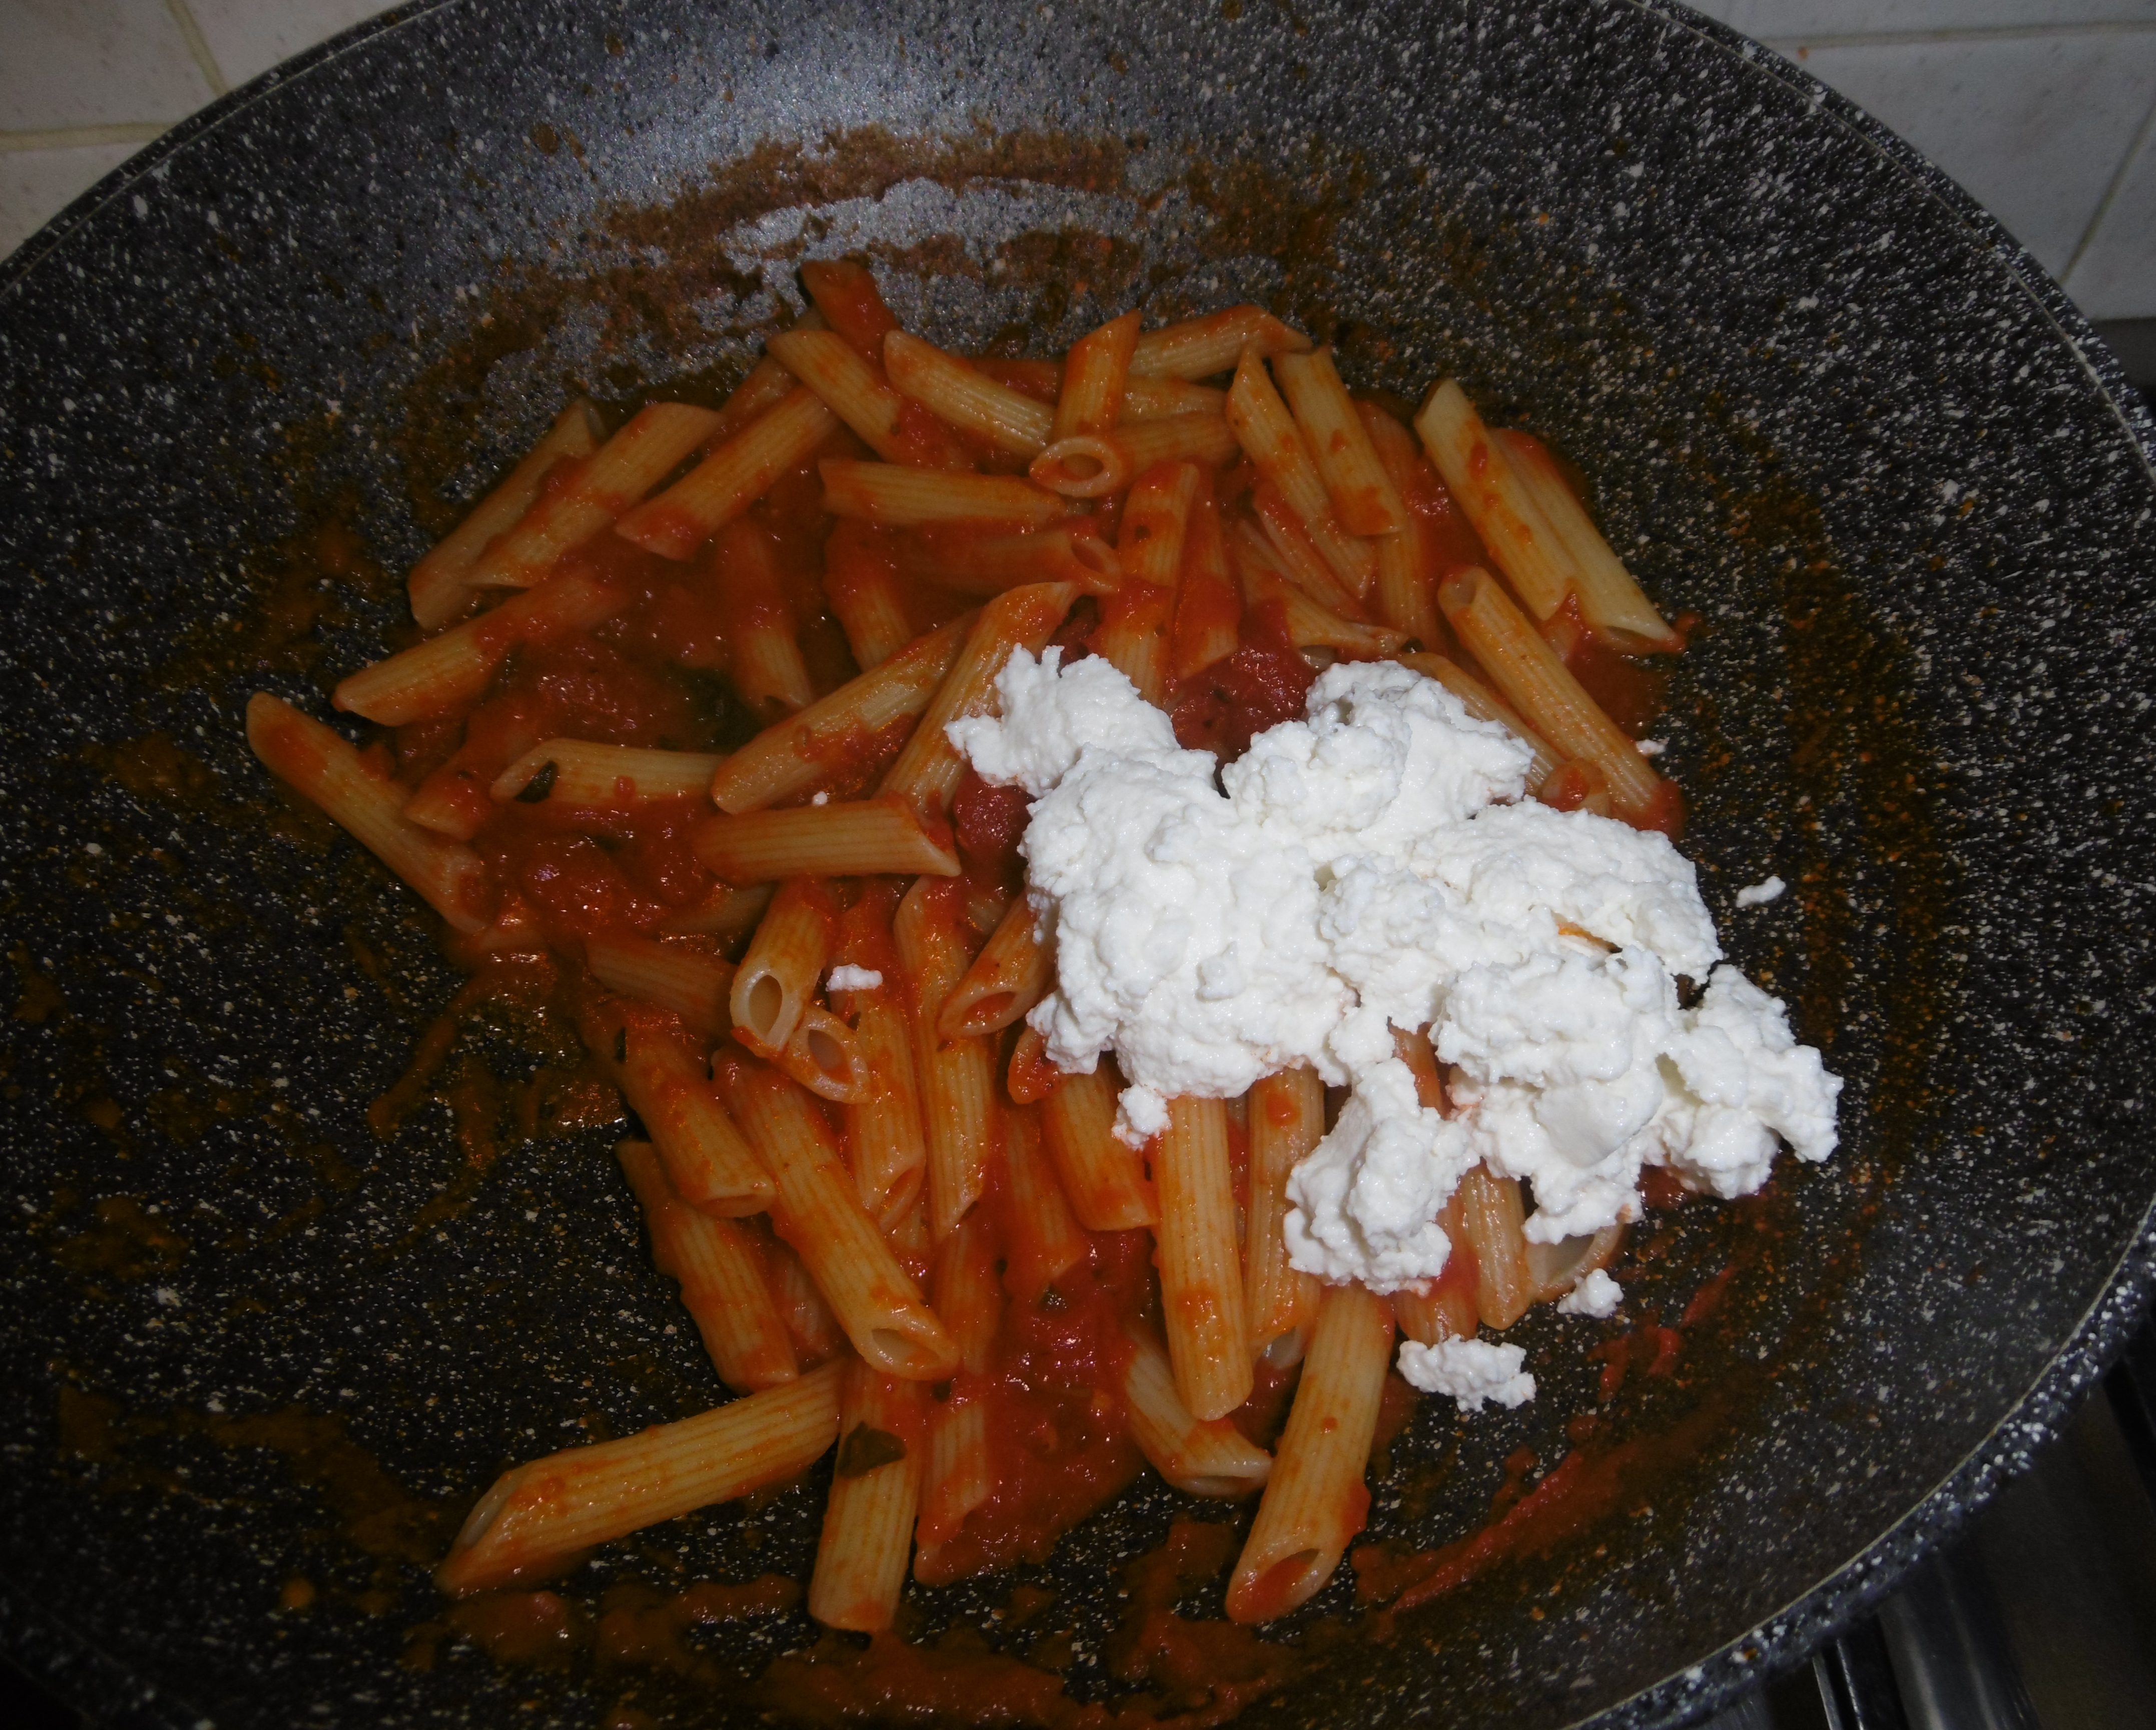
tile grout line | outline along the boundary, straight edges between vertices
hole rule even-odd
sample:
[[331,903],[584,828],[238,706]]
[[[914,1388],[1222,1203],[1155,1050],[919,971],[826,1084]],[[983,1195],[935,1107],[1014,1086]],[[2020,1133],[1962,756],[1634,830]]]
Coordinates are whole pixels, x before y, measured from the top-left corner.
[[0,131],[0,155],[31,151],[151,142],[168,130],[167,123],[153,121],[35,131]]
[[1878,31],[1830,31],[1810,33],[1778,33],[1760,35],[1755,39],[1785,55],[1799,48],[1930,45],[1947,44],[2139,35],[2156,33],[2156,19],[2101,21],[2079,23],[1953,27],[1928,30]]
[[2121,192],[2131,170],[2145,149],[2149,146],[2152,131],[2156,131],[2156,99],[2152,103],[2115,169],[2073,253],[2057,280],[2063,288],[2090,248]]
[[203,32],[186,0],[167,0],[167,7],[195,63],[209,84],[213,95],[221,96],[228,93],[231,87],[217,63]]

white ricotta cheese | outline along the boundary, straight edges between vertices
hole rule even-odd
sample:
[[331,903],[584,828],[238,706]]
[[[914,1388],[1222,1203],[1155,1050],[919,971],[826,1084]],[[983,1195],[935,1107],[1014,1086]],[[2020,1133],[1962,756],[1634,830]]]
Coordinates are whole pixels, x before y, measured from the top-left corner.
[[[1177,747],[1168,719],[1098,657],[1064,667],[1055,649],[1038,660],[1016,651],[997,681],[1002,715],[951,723],[948,737],[987,780],[1023,786],[1034,800],[1023,844],[1030,898],[1057,947],[1057,985],[1028,1017],[1056,1065],[1084,1072],[1111,1049],[1127,1079],[1117,1132],[1138,1142],[1162,1128],[1172,1096],[1233,1096],[1265,1075],[1301,1062],[1353,1091],[1334,1127],[1291,1178],[1285,1236],[1296,1267],[1387,1291],[1441,1273],[1450,1247],[1435,1217],[1462,1175],[1478,1161],[1533,1187],[1528,1236],[1548,1243],[1639,1216],[1641,1167],[1667,1164],[1691,1187],[1736,1196],[1763,1183],[1780,1135],[1806,1160],[1832,1152],[1838,1081],[1791,1037],[1782,1007],[1725,965],[1691,865],[1663,836],[1522,800],[1528,752],[1505,729],[1473,719],[1442,686],[1394,663],[1337,665],[1312,685],[1304,719],[1270,729],[1233,765]],[[1454,1117],[1421,1108],[1391,1030],[1427,1026],[1453,1076]],[[1680,976],[1706,985],[1693,1009],[1681,1007]]]
[[1466,1412],[1477,1411],[1486,1401],[1513,1409],[1535,1397],[1535,1378],[1523,1370],[1524,1352],[1521,1347],[1468,1338],[1449,1338],[1428,1346],[1410,1340],[1401,1344],[1397,1365],[1403,1378],[1422,1392],[1447,1394]]
[[841,964],[831,968],[826,980],[826,989],[833,991],[870,990],[878,988],[883,984],[883,974],[879,971],[848,964]]
[[1614,1314],[1622,1303],[1622,1288],[1615,1280],[1600,1268],[1590,1271],[1573,1289],[1558,1300],[1555,1307],[1562,1313],[1604,1319]]
[[1735,905],[1740,909],[1768,903],[1777,899],[1785,891],[1787,886],[1778,875],[1770,875],[1759,883],[1738,888],[1734,896]]

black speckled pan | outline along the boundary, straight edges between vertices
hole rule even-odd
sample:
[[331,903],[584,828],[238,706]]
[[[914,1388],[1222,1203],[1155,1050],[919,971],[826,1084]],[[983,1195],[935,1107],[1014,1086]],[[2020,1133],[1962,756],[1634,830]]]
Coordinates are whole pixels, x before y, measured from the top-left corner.
[[[1370,1644],[1344,1574],[1289,1630],[1311,1654],[1305,1679],[1250,1714],[1255,1725],[1674,1723],[1797,1659],[2025,1463],[2101,1368],[2148,1289],[2156,1150],[2143,1099],[2150,1034],[2152,428],[2078,314],[1998,227],[1904,147],[1785,64],[1677,8],[1614,0],[988,6],[464,1],[398,12],[231,96],[108,179],[0,269],[4,938],[22,993],[8,1028],[0,1215],[0,1645],[99,1716],[141,1725],[594,1725],[624,1696],[684,1722],[755,1721],[755,1691],[593,1667],[511,1668],[423,1630],[440,1612],[421,1571],[457,1512],[506,1460],[701,1409],[719,1389],[643,1251],[606,1132],[519,1142],[475,1179],[438,1106],[382,1144],[362,1118],[452,985],[411,905],[370,862],[277,799],[240,746],[244,698],[265,685],[324,713],[328,684],[381,648],[398,572],[578,386],[619,408],[649,391],[719,392],[788,299],[802,255],[868,253],[902,313],[952,343],[1055,342],[1129,305],[1160,317],[1255,295],[1334,339],[1353,381],[1410,395],[1445,372],[1574,458],[1650,590],[1704,622],[1675,686],[1666,762],[1693,797],[1692,850],[1734,956],[1781,993],[1847,1081],[1841,1154],[1739,1214],[1689,1207],[1649,1237],[1629,1311],[1677,1319],[1717,1268],[1739,1271],[1668,1377],[1620,1413],[1648,1461],[1584,1537],[1500,1567]],[[1433,1544],[1476,1528],[1515,1448],[1553,1463],[1618,1326],[1542,1315],[1522,1327],[1543,1397],[1512,1415],[1422,1410],[1377,1487],[1374,1536]],[[806,1558],[815,1488],[665,1527],[570,1582],[742,1577]],[[1106,1698],[1116,1563],[1157,1540],[1178,1502],[1156,1484],[1075,1533],[1047,1569],[1075,1694]],[[783,1618],[724,1631],[711,1661],[745,1675],[810,1632]],[[923,1595],[921,1629],[975,1620],[993,1592]],[[1732,891],[1773,871],[1792,893],[1740,912]]]

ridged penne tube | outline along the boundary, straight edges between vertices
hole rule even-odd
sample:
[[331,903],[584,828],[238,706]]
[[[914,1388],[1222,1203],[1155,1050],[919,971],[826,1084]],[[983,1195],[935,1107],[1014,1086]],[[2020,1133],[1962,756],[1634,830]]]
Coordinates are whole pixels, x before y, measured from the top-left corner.
[[1024,583],[1070,582],[1086,592],[1105,593],[1120,585],[1122,575],[1120,557],[1089,518],[1029,532],[1010,534],[933,528],[911,531],[896,537],[896,553],[900,569],[907,575],[968,594],[990,596]]
[[1458,696],[1471,716],[1504,726],[1536,753],[1526,775],[1528,791],[1537,791],[1558,765],[1554,753],[1512,706],[1471,673],[1445,656],[1428,653],[1400,654],[1400,663],[1435,680]]
[[940,818],[925,818],[902,798],[878,799],[712,816],[701,820],[693,833],[692,845],[703,865],[727,882],[740,885],[788,877],[919,874],[955,877],[962,869],[948,827]]
[[455,1597],[541,1579],[597,1544],[794,1476],[829,1449],[838,1435],[843,1367],[834,1364],[693,1417],[629,1436],[567,1450],[513,1468],[495,1481],[473,1508],[434,1578],[441,1590]]
[[728,1006],[736,971],[733,965],[721,957],[616,931],[595,934],[585,941],[585,959],[593,978],[612,992],[655,1005],[678,1016],[690,1031],[711,1040],[725,1037],[732,1026]]
[[1533,1302],[1552,1301],[1566,1295],[1592,1271],[1606,1269],[1614,1260],[1625,1240],[1628,1227],[1620,1223],[1604,1227],[1591,1235],[1568,1238],[1553,1244],[1528,1241],[1525,1245],[1526,1264]]
[[1019,478],[916,469],[895,464],[829,459],[821,463],[824,508],[832,514],[891,529],[942,523],[995,525],[1013,528],[1042,527],[1061,518],[1069,508],[1062,499]]
[[1261,480],[1252,492],[1251,503],[1256,529],[1248,522],[1238,522],[1236,529],[1253,557],[1260,542],[1270,557],[1263,562],[1318,603],[1342,618],[1361,619],[1368,617],[1361,602],[1337,577],[1322,558],[1293,511],[1270,481]]
[[957,885],[948,889],[925,879],[916,883],[901,902],[892,924],[895,945],[911,992],[917,1076],[927,1155],[927,1181],[932,1235],[940,1245],[984,1193],[989,1165],[999,1139],[993,1053],[990,1042],[982,1038],[941,1039],[936,1032],[943,1002],[966,970],[970,958],[959,926]]
[[1095,650],[1123,672],[1147,701],[1161,706],[1168,696],[1170,632],[1189,515],[1202,473],[1196,464],[1186,461],[1154,467],[1142,474],[1127,496],[1119,527],[1118,551],[1125,572],[1125,583],[1101,603],[1101,624],[1094,638]]
[[856,1359],[845,1368],[839,1426],[839,1450],[805,1607],[812,1618],[826,1626],[860,1632],[876,1632],[891,1626],[911,1558],[927,1449],[928,1393],[918,1381],[901,1380]]
[[1120,424],[1111,436],[1122,454],[1127,473],[1135,478],[1158,464],[1188,459],[1218,467],[1235,459],[1239,448],[1234,432],[1221,413],[1204,411]]
[[1122,1389],[1131,1435],[1155,1470],[1173,1486],[1188,1494],[1218,1499],[1235,1499],[1261,1488],[1271,1473],[1273,1457],[1249,1440],[1226,1417],[1203,1422],[1191,1414],[1178,1394],[1167,1354],[1148,1329],[1134,1324],[1128,1331],[1133,1349],[1123,1368]]
[[690,472],[664,492],[623,517],[615,528],[623,537],[653,553],[677,561],[689,560],[701,544],[766,494],[779,477],[805,462],[836,430],[839,423],[814,393],[798,387],[773,407],[714,449]]
[[902,330],[893,330],[884,338],[884,366],[893,386],[945,421],[1014,454],[1032,456],[1047,443],[1054,415],[1044,404],[991,378],[964,361]]
[[588,459],[570,485],[539,500],[508,531],[488,547],[471,567],[465,580],[470,587],[531,588],[547,576],[560,558],[616,522],[709,436],[718,418],[711,410],[670,403],[649,404],[619,429]]
[[1471,567],[1448,578],[1438,591],[1440,605],[1460,641],[1527,724],[1560,758],[1577,758],[1603,775],[1616,812],[1630,819],[1655,817],[1666,798],[1663,784],[1640,755],[1632,741],[1606,715],[1490,575]]
[[1499,430],[1495,435],[1512,461],[1514,472],[1542,511],[1573,564],[1582,618],[1597,634],[1624,652],[1675,651],[1683,648],[1683,639],[1661,616],[1593,521],[1542,440],[1517,430]]
[[721,1081],[734,1113],[768,1168],[776,1190],[769,1209],[774,1230],[798,1255],[858,1354],[887,1373],[918,1380],[942,1380],[957,1368],[957,1349],[862,1206],[829,1126],[808,1096],[785,1076],[742,1059],[727,1057],[718,1065]]
[[619,1143],[618,1156],[644,1215],[654,1266],[679,1283],[681,1298],[721,1379],[737,1391],[750,1392],[793,1380],[798,1373],[793,1347],[778,1305],[773,1299],[752,1229],[735,1221],[715,1219],[686,1205],[674,1192],[654,1149],[647,1142],[630,1141]]
[[839,622],[857,664],[865,673],[884,664],[904,649],[915,636],[907,609],[906,590],[896,561],[894,542],[889,531],[842,519],[825,541],[823,586],[832,612]]
[[1292,1168],[1312,1151],[1325,1132],[1323,1088],[1313,1070],[1301,1066],[1264,1078],[1249,1091],[1246,1118],[1248,1190],[1245,1281],[1250,1330],[1250,1349],[1253,1357],[1267,1352],[1281,1337],[1307,1329],[1315,1319],[1322,1288],[1316,1278],[1290,1265],[1281,1226],[1287,1210],[1285,1188]]
[[1082,1224],[1097,1232],[1154,1225],[1159,1214],[1153,1186],[1147,1181],[1141,1155],[1113,1136],[1120,1081],[1104,1058],[1094,1072],[1068,1075],[1039,1102],[1044,1142],[1057,1168],[1073,1210]]
[[1014,898],[1009,911],[966,973],[946,998],[937,1031],[944,1039],[995,1034],[1024,1016],[1046,992],[1054,978],[1054,952],[1039,934],[1036,914],[1023,895]]
[[1059,436],[1029,465],[1028,476],[1036,484],[1065,498],[1086,500],[1104,497],[1127,488],[1134,471],[1129,451],[1112,434],[1083,432]]
[[249,745],[264,764],[354,837],[432,906],[454,931],[472,935],[486,929],[493,898],[485,864],[474,850],[414,824],[403,816],[403,793],[393,783],[369,773],[357,748],[333,731],[268,693],[257,693],[248,704],[246,723]]
[[799,1355],[809,1364],[824,1363],[848,1348],[845,1335],[800,1257],[786,1244],[772,1236],[762,1246],[770,1272],[771,1285]]
[[932,1276],[932,1302],[958,1351],[962,1368],[974,1375],[985,1375],[992,1367],[994,1348],[1007,1298],[998,1272],[996,1238],[988,1224],[978,1215],[968,1215],[937,1247]]
[[711,779],[726,759],[721,754],[620,747],[573,739],[554,738],[540,742],[521,754],[494,779],[488,792],[495,803],[550,803],[557,808],[622,809],[659,798],[705,798]]
[[1183,414],[1202,414],[1218,418],[1224,414],[1226,391],[1176,377],[1127,376],[1118,419],[1119,425]]
[[1088,1255],[1089,1241],[1074,1219],[1051,1162],[1042,1149],[1035,1107],[1018,1107],[1004,1113],[1004,1147],[1008,1206],[1007,1286],[1021,1302],[1035,1302]]
[[1210,477],[1201,478],[1188,519],[1171,638],[1170,672],[1175,681],[1185,681],[1238,649],[1242,607],[1240,588],[1228,562],[1223,526]]
[[[988,713],[994,702],[994,682],[1017,648],[1036,654],[1065,618],[1079,592],[1075,583],[1034,583],[1007,590],[984,603],[963,645],[911,737],[879,786],[881,796],[906,800],[920,811],[939,817],[949,809],[966,764],[947,735],[952,721]],[[925,868],[895,866],[864,868],[891,871]]]
[[579,1024],[588,1046],[606,1063],[630,1106],[642,1121],[676,1194],[688,1204],[718,1217],[737,1218],[765,1209],[775,1193],[773,1180],[720,1101],[703,1061],[691,1055],[675,1018],[618,1003],[588,1010]]
[[413,619],[423,629],[434,630],[450,623],[470,603],[474,593],[468,576],[490,543],[512,530],[539,499],[542,485],[558,463],[588,457],[598,448],[603,432],[597,410],[587,398],[578,398],[563,409],[549,430],[502,481],[413,567],[407,584]]
[[498,812],[490,788],[501,771],[539,741],[539,725],[520,714],[501,725],[467,730],[466,738],[445,763],[426,776],[403,805],[403,816],[422,827],[457,840],[470,840]]
[[1243,566],[1243,590],[1245,602],[1253,606],[1271,600],[1283,608],[1288,637],[1298,648],[1326,647],[1348,659],[1383,659],[1396,655],[1409,641],[1404,633],[1385,626],[1353,622],[1328,609],[1283,578],[1249,562]]
[[819,879],[795,878],[780,886],[734,975],[729,1008],[736,1038],[761,1055],[767,1055],[786,1044],[804,1006],[813,999],[829,957],[840,909],[829,884]]
[[888,462],[906,462],[912,451],[903,429],[904,398],[842,336],[829,330],[788,332],[769,339],[770,354],[824,402],[826,407]]
[[777,711],[798,712],[813,702],[814,692],[800,647],[788,582],[779,572],[777,545],[771,531],[756,521],[742,516],[720,527],[710,553],[711,577],[721,594],[728,643],[728,668],[737,693],[749,707],[767,717]]
[[1183,1096],[1168,1102],[1168,1125],[1154,1142],[1152,1158],[1160,1218],[1156,1227],[1163,1327],[1178,1390],[1193,1414],[1202,1420],[1225,1417],[1249,1397],[1254,1380],[1232,1176],[1227,1111],[1223,1101]]
[[670,916],[659,928],[665,935],[710,936],[725,942],[749,934],[762,916],[775,889],[770,883],[739,888],[719,885],[702,903]]
[[1065,358],[1050,436],[1059,439],[1078,434],[1104,432],[1114,427],[1121,417],[1127,379],[1139,335],[1140,316],[1133,311],[1101,326],[1075,342]]
[[803,793],[843,767],[849,757],[886,732],[921,715],[928,707],[963,647],[977,616],[969,613],[918,639],[895,656],[761,733],[726,759],[711,781],[710,795],[721,810],[736,815],[761,810]]
[[856,1052],[866,1076],[860,1100],[848,1108],[848,1137],[858,1189],[866,1209],[886,1228],[918,1199],[924,1188],[927,1158],[911,1019],[891,980],[858,1009],[854,1031]]
[[920,1553],[926,1555],[957,1535],[968,1517],[994,1492],[996,1476],[989,1447],[987,1406],[978,1401],[947,1400],[932,1404],[929,1421],[928,1458],[918,1527]]
[[1255,353],[1246,352],[1238,367],[1229,395],[1225,416],[1244,450],[1260,474],[1277,489],[1328,567],[1348,590],[1358,598],[1368,593],[1377,578],[1375,549],[1348,531],[1334,512],[1332,501],[1305,438]]
[[855,1030],[844,1019],[819,1004],[806,1004],[783,1046],[770,1058],[774,1065],[820,1097],[844,1105],[854,1105],[865,1097],[870,1078]]
[[[717,422],[704,442],[707,449],[724,442],[775,407],[792,393],[799,382],[789,371],[768,354],[759,359],[719,409]],[[795,333],[825,328],[820,314],[812,308],[791,327]]]
[[1329,345],[1306,355],[1280,355],[1273,360],[1273,371],[1316,465],[1340,524],[1350,534],[1363,536],[1391,536],[1408,526],[1407,506],[1371,441],[1368,429],[1338,375]]
[[559,573],[470,620],[362,669],[341,682],[331,696],[335,707],[391,727],[449,713],[478,699],[513,648],[596,626],[627,605],[628,595],[574,568]]
[[1142,334],[1136,344],[1129,370],[1133,376],[1199,379],[1235,367],[1246,348],[1261,356],[1308,351],[1311,341],[1257,305],[1245,304]]
[[1394,1321],[1387,1301],[1358,1284],[1327,1288],[1264,1496],[1229,1585],[1225,1608],[1231,1619],[1248,1625],[1271,1620],[1306,1601],[1324,1585],[1367,1517],[1370,1497],[1364,1481],[1394,1340]]
[[1005,1089],[1013,1102],[1024,1105],[1036,1104],[1051,1094],[1064,1081],[1063,1072],[1046,1060],[1045,1040],[1029,1024],[1020,1029],[1013,1044],[1005,1070]]
[[1447,379],[1433,389],[1415,419],[1415,429],[1435,466],[1512,589],[1538,621],[1553,616],[1578,583],[1578,572],[1556,530],[1522,480],[1505,448],[1496,441],[1456,382]]
[[898,324],[896,318],[884,301],[870,270],[852,259],[812,259],[802,264],[799,277],[818,313],[870,362],[880,362],[884,336]]
[[[1381,619],[1427,648],[1443,642],[1441,621],[1435,595],[1440,578],[1431,529],[1412,506],[1399,532],[1378,541],[1378,583],[1373,598]],[[1394,489],[1404,501],[1423,490],[1441,485],[1407,429],[1377,405],[1367,403],[1355,405],[1368,439]]]
[[1523,1230],[1525,1209],[1518,1181],[1496,1177],[1478,1164],[1462,1178],[1455,1194],[1459,1202],[1460,1235],[1474,1257],[1477,1277],[1477,1303],[1480,1322],[1496,1331],[1509,1327],[1535,1301],[1535,1286],[1527,1266]]

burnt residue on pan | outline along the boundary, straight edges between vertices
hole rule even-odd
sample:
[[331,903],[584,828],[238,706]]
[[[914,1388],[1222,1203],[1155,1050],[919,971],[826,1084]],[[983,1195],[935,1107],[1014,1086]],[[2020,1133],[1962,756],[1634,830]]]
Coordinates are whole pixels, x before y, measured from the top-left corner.
[[[1571,457],[1650,590],[1704,622],[1672,685],[1666,761],[1692,797],[1691,850],[1734,957],[1783,993],[1849,1081],[1843,1152],[1742,1207],[1661,1209],[1635,1236],[1622,1318],[1523,1322],[1539,1399],[1465,1421],[1430,1403],[1388,1450],[1363,1562],[1271,1640],[1299,1671],[1249,1722],[1663,1722],[1789,1661],[2025,1455],[2094,1370],[2142,1291],[2155,1168],[2138,1085],[2152,984],[2146,945],[2149,431],[2066,303],[1966,201],[1801,76],[1676,12],[1633,6],[973,9],[927,3],[851,13],[637,0],[603,8],[457,3],[409,13],[229,103],[104,189],[0,287],[0,441],[22,509],[0,516],[14,629],[0,657],[12,749],[0,756],[0,924],[18,989],[6,1046],[0,1638],[98,1710],[226,1723],[598,1722],[616,1709],[744,1723],[773,1705],[746,1683],[816,1637],[773,1575],[802,1571],[821,1510],[815,1483],[644,1533],[531,1602],[449,1617],[423,1571],[445,1523],[510,1460],[696,1410],[719,1389],[671,1301],[534,979],[459,996],[426,921],[357,850],[268,784],[238,743],[239,703],[264,685],[324,713],[327,685],[395,638],[395,576],[578,388],[623,413],[654,393],[715,397],[793,307],[801,257],[865,254],[907,319],[962,347],[1055,346],[1129,305],[1159,317],[1253,297],[1333,338],[1354,382],[1406,398],[1444,372]],[[1123,1699],[1125,1590],[1218,1608],[1189,1503],[1151,1483],[1014,1581],[921,1595],[913,1633],[1027,1661],[1079,1700]],[[1774,871],[1792,893],[1741,912],[1732,891]]]

